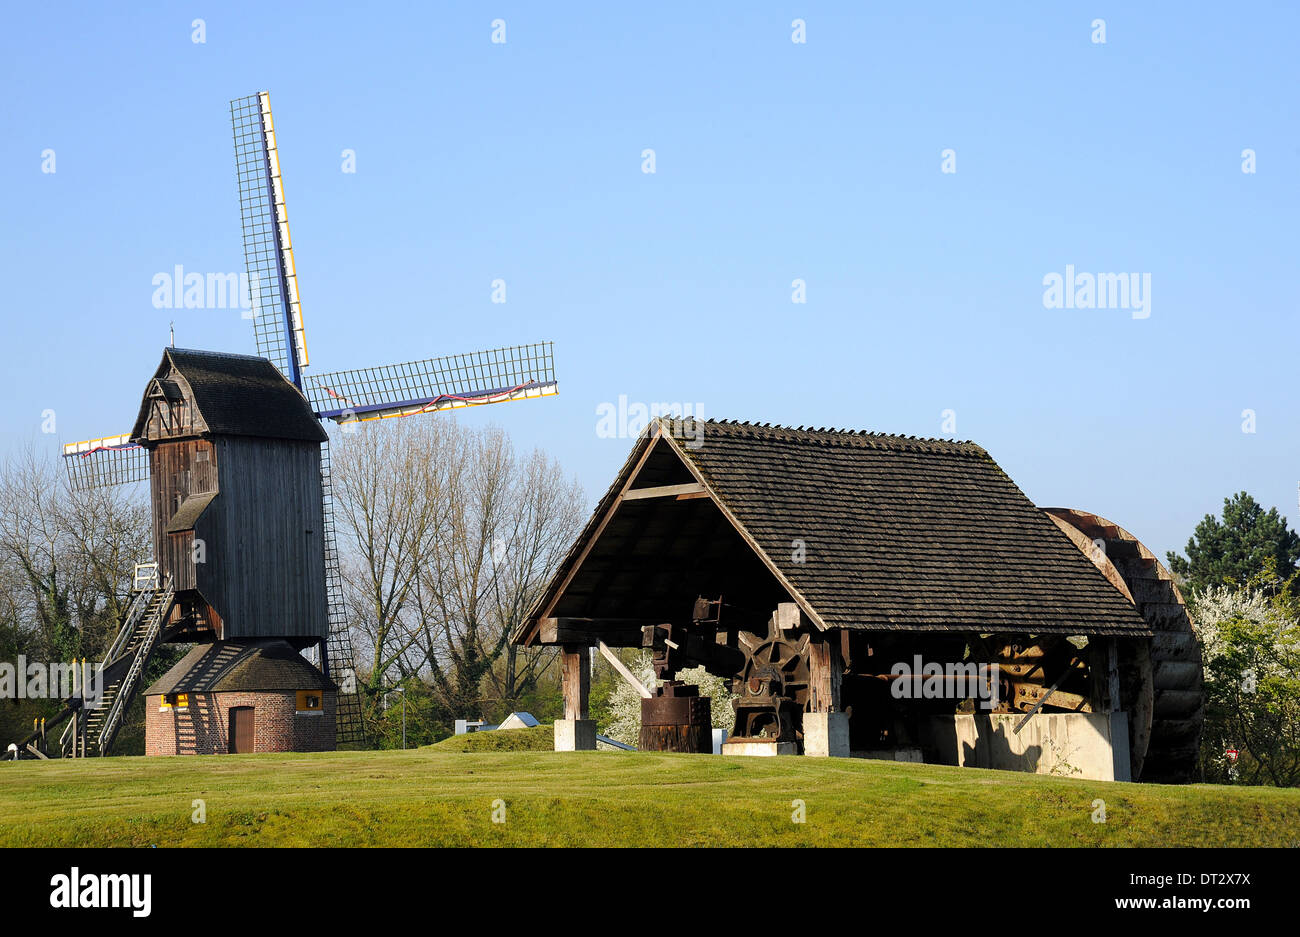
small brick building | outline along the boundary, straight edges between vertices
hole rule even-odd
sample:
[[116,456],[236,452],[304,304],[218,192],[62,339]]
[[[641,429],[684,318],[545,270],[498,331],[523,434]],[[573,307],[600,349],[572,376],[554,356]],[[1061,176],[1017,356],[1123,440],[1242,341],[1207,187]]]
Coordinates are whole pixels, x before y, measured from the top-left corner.
[[271,639],[254,641],[221,641],[198,645],[146,692],[146,755],[168,755],[295,751],[300,752],[329,751],[335,748],[336,686],[286,641]]

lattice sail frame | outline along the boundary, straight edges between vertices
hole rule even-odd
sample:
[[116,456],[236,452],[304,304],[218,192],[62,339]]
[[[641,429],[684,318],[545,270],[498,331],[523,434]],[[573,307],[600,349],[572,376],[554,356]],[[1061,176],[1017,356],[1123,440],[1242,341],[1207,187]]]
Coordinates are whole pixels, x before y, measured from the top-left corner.
[[434,358],[393,365],[328,373],[306,377],[304,391],[318,415],[342,423],[367,421],[558,394],[554,365],[553,342],[544,342]]
[[301,387],[301,370],[308,366],[305,332],[269,93],[260,93],[231,101],[231,118],[234,137],[243,242],[252,310],[247,314],[252,320],[259,353],[273,362],[292,382]]
[[339,688],[336,697],[336,743],[367,742],[359,685],[357,681],[354,649],[343,591],[335,521],[329,445],[328,439],[321,448],[322,507],[323,511],[326,590],[328,614],[328,635],[322,650],[322,666]]
[[111,487],[149,480],[149,466],[146,450],[132,442],[128,433],[115,436],[64,444],[62,455],[72,488],[77,491],[87,491],[97,488]]

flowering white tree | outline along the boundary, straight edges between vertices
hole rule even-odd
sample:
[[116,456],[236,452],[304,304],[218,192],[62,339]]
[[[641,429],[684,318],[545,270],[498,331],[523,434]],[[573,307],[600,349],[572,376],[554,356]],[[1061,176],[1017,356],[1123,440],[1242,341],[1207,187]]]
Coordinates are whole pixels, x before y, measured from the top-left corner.
[[1286,618],[1261,590],[1248,587],[1237,589],[1227,586],[1210,586],[1196,594],[1194,601],[1195,626],[1201,641],[1204,663],[1207,668],[1226,651],[1224,626],[1235,621],[1244,621],[1256,626],[1262,626],[1280,636],[1286,629]]
[[[1239,777],[1247,782],[1291,786],[1300,784],[1300,587],[1300,573],[1283,580],[1270,559],[1263,571],[1242,588],[1210,586],[1192,593],[1192,611],[1201,641],[1205,670],[1206,721],[1201,755],[1208,780],[1231,780]],[[1228,748],[1241,752],[1235,763],[1225,756]]]
[[[615,740],[634,746],[638,744],[641,713],[641,695],[624,680],[619,680],[609,696],[609,723],[601,729],[601,733]],[[727,688],[727,681],[707,672],[702,666],[678,671],[677,679],[688,684],[698,686],[700,695],[711,699],[711,720],[713,728],[732,729],[734,724],[734,710],[731,703],[733,696]],[[640,651],[637,661],[628,667],[646,687],[653,689],[658,686],[651,663],[651,655],[646,651]]]

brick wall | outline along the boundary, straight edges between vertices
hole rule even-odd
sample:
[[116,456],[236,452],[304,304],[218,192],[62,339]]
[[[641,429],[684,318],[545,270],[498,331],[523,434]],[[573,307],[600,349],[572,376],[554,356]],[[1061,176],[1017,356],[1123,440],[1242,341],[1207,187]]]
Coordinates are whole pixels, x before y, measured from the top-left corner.
[[225,692],[206,694],[190,694],[188,709],[160,709],[161,696],[153,695],[146,698],[145,755],[220,754],[229,752],[229,709],[248,705],[254,709],[254,751],[259,752],[292,751],[330,751],[335,749],[335,723],[336,691],[326,689],[323,693],[323,710],[311,713],[297,713],[295,691],[243,692]]

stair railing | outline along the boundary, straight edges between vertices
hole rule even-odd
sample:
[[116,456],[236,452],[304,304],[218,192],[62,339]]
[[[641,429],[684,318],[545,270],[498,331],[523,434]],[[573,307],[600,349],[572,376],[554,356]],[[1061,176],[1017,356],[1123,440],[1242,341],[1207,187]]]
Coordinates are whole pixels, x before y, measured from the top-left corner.
[[153,596],[153,590],[136,592],[129,607],[122,626],[101,663],[105,666],[120,657]]
[[59,739],[59,749],[61,757],[68,757],[72,752],[71,737],[78,723],[79,714],[74,712],[70,720],[65,725]]
[[105,717],[97,741],[100,756],[104,755],[111,744],[129,703],[133,699],[135,684],[139,679],[148,660],[161,629],[162,621],[171,609],[174,592],[168,578],[154,594],[158,599],[149,615],[145,632],[135,650],[129,669],[118,684],[118,688],[108,712]]
[[[123,654],[156,589],[157,581],[157,563],[136,564],[132,587],[133,595],[122,624],[100,665],[100,672]],[[81,713],[74,713],[72,718],[67,722],[59,737],[59,749],[62,756],[66,757],[73,753],[73,745]],[[148,591],[141,591],[137,588],[141,582],[154,584]],[[142,576],[142,570],[152,570],[152,578],[146,573]],[[83,713],[86,690],[82,687]]]

